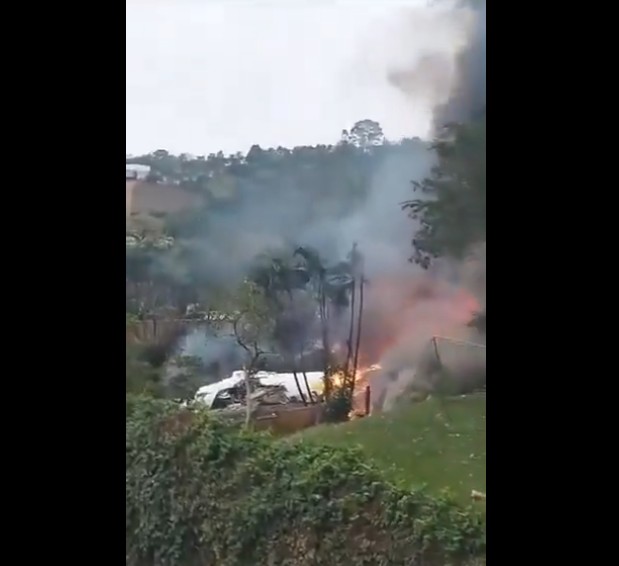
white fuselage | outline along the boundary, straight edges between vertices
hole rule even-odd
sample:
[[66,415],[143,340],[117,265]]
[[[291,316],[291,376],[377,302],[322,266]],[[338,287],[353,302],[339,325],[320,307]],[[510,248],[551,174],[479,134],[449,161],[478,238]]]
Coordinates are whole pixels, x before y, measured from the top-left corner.
[[[219,394],[233,387],[240,385],[245,380],[245,372],[241,370],[233,371],[231,376],[212,384],[206,385],[198,389],[195,396],[196,401],[203,403],[210,409]],[[261,384],[267,386],[283,386],[287,394],[290,398],[299,398],[299,392],[293,373],[286,373],[264,372],[255,373],[255,378],[259,379]],[[305,372],[311,393],[322,393],[324,372]],[[306,387],[303,373],[298,372],[297,377],[303,395],[307,397],[307,387]]]

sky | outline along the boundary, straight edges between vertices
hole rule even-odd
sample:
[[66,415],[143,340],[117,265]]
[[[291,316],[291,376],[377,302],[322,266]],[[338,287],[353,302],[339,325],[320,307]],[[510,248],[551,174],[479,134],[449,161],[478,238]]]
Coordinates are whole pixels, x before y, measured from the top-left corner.
[[[464,40],[464,24],[442,6],[429,6],[425,0],[126,0],[126,151],[133,156],[163,148],[173,153],[207,154],[245,152],[254,144],[270,147],[337,143],[343,129],[350,129],[355,122],[367,118],[378,121],[389,139],[415,136],[426,137],[431,129],[432,108],[448,96],[451,62]],[[407,76],[404,88],[390,80],[395,72]]]

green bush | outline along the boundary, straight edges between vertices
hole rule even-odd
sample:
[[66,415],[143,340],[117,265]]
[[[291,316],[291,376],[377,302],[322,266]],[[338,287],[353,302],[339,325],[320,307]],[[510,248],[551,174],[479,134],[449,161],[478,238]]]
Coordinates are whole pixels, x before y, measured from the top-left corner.
[[278,441],[266,436],[232,429],[204,411],[182,409],[170,402],[127,396],[126,439],[126,562],[128,566],[166,566],[375,565],[433,565],[485,563],[485,522],[480,516],[443,498],[431,497],[423,491],[402,491],[383,481],[379,473],[365,463],[357,450]]
[[340,423],[348,420],[348,416],[352,408],[352,399],[350,393],[343,388],[337,388],[331,395],[325,404],[324,417],[324,423]]
[[143,360],[141,347],[127,345],[126,350],[126,392],[129,394],[147,394],[154,397],[162,397],[164,393],[164,389],[162,381],[161,370],[152,366],[147,362]]

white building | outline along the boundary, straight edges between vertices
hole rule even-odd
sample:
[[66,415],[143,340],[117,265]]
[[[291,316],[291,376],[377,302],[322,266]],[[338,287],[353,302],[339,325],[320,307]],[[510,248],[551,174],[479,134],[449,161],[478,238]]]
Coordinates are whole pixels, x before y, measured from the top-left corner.
[[126,164],[126,180],[130,179],[141,180],[145,179],[149,174],[151,169],[149,165],[135,164]]

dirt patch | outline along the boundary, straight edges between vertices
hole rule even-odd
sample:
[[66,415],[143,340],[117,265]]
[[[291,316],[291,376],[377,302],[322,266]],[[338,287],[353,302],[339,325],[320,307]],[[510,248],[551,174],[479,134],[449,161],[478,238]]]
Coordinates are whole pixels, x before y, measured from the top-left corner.
[[131,180],[126,182],[126,215],[137,214],[168,213],[172,213],[179,212],[188,208],[200,206],[204,200],[199,196],[174,185],[164,185],[162,184]]

